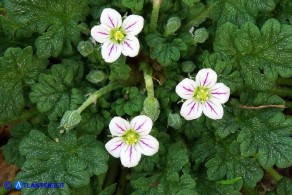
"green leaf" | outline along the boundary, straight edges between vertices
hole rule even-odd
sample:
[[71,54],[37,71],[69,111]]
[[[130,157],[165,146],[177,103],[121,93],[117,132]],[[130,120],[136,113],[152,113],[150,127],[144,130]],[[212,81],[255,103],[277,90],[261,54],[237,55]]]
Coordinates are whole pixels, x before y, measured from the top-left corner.
[[267,195],[287,195],[292,194],[292,183],[291,179],[287,178],[284,178],[280,180],[277,184],[277,186],[275,190],[271,192],[268,192]]
[[186,4],[186,5],[190,7],[193,6],[195,5],[193,4],[201,1],[199,0],[183,0],[182,2]]
[[83,133],[86,132],[87,134],[91,134],[96,135],[100,134],[102,130],[103,130],[107,123],[107,120],[97,111],[95,112],[82,112],[81,116],[82,118],[81,122],[78,124],[77,129],[78,131]]
[[[254,160],[247,157],[241,156],[239,149],[239,145],[237,142],[233,142],[229,143],[224,140],[224,142],[216,147],[217,151],[214,158],[210,159],[206,164],[208,177],[211,180],[218,180],[224,179],[225,175],[227,180],[236,178],[237,177],[241,177],[246,185],[250,187],[254,187],[259,180],[263,177],[263,171]],[[243,184],[242,179],[234,184],[239,190]]]
[[93,174],[98,175],[105,173],[107,170],[107,166],[108,154],[105,150],[103,144],[97,141],[94,136],[83,136],[77,139],[75,134],[71,132],[66,134],[60,138],[59,142],[55,142],[37,130],[32,130],[29,134],[20,144],[20,153],[26,156],[26,160],[22,168],[21,172],[18,173],[16,179],[24,182],[31,183],[37,181],[64,182],[65,184],[65,189],[42,188],[36,189],[26,188],[22,189],[24,194],[42,194],[55,193],[68,194],[68,188],[77,188],[85,186],[89,184],[90,178]]
[[[257,26],[250,22],[246,23],[239,29],[230,23],[224,24],[217,32],[214,47],[215,51],[221,54],[224,58],[228,58],[232,63],[234,67],[239,67],[242,75],[247,85],[248,85],[254,89],[265,90],[271,87],[277,78],[278,74],[283,77],[292,77],[292,68],[291,64],[292,60],[292,45],[290,43],[292,39],[292,27],[288,25],[281,25],[276,19],[271,19],[266,21],[260,30]],[[262,69],[264,73],[260,73]]]
[[243,124],[242,129],[238,137],[238,141],[241,143],[240,146],[241,153],[245,156],[250,156],[257,155],[258,160],[261,165],[265,168],[269,168],[275,165],[281,168],[288,167],[292,165],[292,137],[291,139],[292,131],[292,119],[285,119],[285,116],[281,113],[276,113],[273,117],[268,119],[261,117],[253,117],[247,122]]
[[197,185],[196,186],[196,192],[197,190],[198,194],[209,195],[228,195],[226,194],[235,195],[239,195],[241,194],[239,191],[235,190],[233,186],[231,185],[220,185],[219,183],[212,181],[207,178],[207,174],[200,172],[198,180],[196,180]]
[[166,42],[166,39],[159,36],[160,35],[154,34],[150,34],[146,36],[146,39],[147,43],[150,47],[154,47],[150,55],[151,59],[157,59],[159,63],[164,66],[168,66],[174,63],[180,59],[180,51],[185,50],[187,49],[187,45],[180,39],[176,38],[171,42]]
[[211,11],[210,16],[213,20],[217,21],[218,26],[220,26],[227,22],[230,22],[234,24],[239,26],[246,22],[251,22],[255,23],[256,16],[261,12],[262,13],[272,12],[275,7],[275,3],[274,0],[218,0],[220,1],[212,0],[208,0],[208,3],[210,3],[212,7]]
[[110,72],[109,78],[111,81],[120,80],[127,80],[129,77],[129,73],[130,75],[131,68],[122,61],[126,60],[124,58],[120,58],[119,60],[111,64],[110,69],[111,67],[111,74]]
[[141,11],[143,8],[144,4],[144,0],[122,0],[122,4],[126,7],[133,10],[137,11]]
[[186,147],[182,142],[177,142],[170,145],[167,148],[166,164],[163,166],[164,170],[158,171],[149,175],[149,177],[140,177],[137,174],[137,179],[131,181],[131,185],[136,190],[133,195],[143,194],[141,195],[154,194],[169,194],[173,195],[178,194],[182,195],[185,194],[196,194],[194,190],[196,184],[193,178],[189,174],[185,173],[180,176],[178,173],[182,170],[183,167],[188,165],[189,161],[188,156],[188,152]]
[[3,153],[5,161],[9,163],[10,164],[14,164],[20,168],[24,162],[25,161],[25,157],[19,153],[19,145],[20,143],[23,139],[29,132],[31,130],[31,126],[28,122],[24,122],[17,125],[10,129],[10,136],[11,134],[12,138],[10,138],[8,142],[3,148]]
[[0,120],[6,120],[11,118],[20,114],[25,104],[24,90],[27,90],[29,86],[35,82],[39,73],[42,72],[47,65],[47,60],[41,60],[36,57],[33,53],[32,47],[27,47],[23,49],[19,48],[11,48],[7,49],[3,57],[0,58],[0,98]]
[[78,25],[78,23],[84,20],[87,15],[89,10],[87,5],[87,1],[83,0],[58,1],[42,0],[30,1],[22,0],[5,0],[5,8],[7,9],[9,17],[22,24],[23,24],[25,29],[33,33],[37,32],[40,36],[36,40],[35,45],[37,49],[37,55],[42,58],[47,58],[52,56],[56,57],[62,53],[67,54],[72,53],[72,43],[76,45],[80,40],[80,31]]
[[68,60],[64,60],[62,64],[58,64],[53,66],[50,74],[40,74],[37,83],[32,86],[32,91],[29,95],[32,102],[37,104],[37,107],[40,112],[47,113],[50,119],[55,119],[62,116],[68,110],[73,110],[77,109],[79,105],[83,103],[84,97],[79,89],[73,88],[78,85],[82,77],[83,73],[83,66],[81,62]]

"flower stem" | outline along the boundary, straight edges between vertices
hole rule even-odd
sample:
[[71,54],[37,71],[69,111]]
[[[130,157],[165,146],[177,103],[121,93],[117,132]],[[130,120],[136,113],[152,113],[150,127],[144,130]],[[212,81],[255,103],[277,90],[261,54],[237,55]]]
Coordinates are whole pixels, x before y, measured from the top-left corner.
[[111,185],[111,184],[115,183],[115,181],[119,172],[120,164],[120,163],[119,159],[115,158],[111,158],[109,162],[109,166],[108,173],[107,173],[105,181],[103,186],[104,188]]
[[145,81],[146,88],[148,95],[148,97],[153,98],[154,98],[154,86],[152,76],[152,70],[146,62],[142,62],[141,64],[140,62],[140,69],[143,70],[144,77]]
[[114,83],[111,83],[107,85],[108,86],[103,87],[92,94],[90,94],[88,98],[77,110],[77,112],[81,113],[83,111],[91,104],[94,103],[96,103],[97,99],[101,97],[101,96],[114,90],[120,87],[122,87]]
[[217,2],[216,2],[212,4],[208,7],[199,15],[193,20],[190,21],[184,28],[184,30],[189,30],[191,27],[200,25],[202,23],[208,18],[211,10],[215,5],[216,7]]
[[276,87],[278,88],[273,88],[271,91],[271,93],[276,94],[282,97],[292,97],[292,90],[291,88],[283,87]]
[[129,169],[125,168],[127,169],[122,170],[122,171],[119,182],[117,190],[117,194],[116,192],[117,195],[122,195],[126,194],[125,191],[128,181],[127,177]]
[[292,108],[292,102],[290,101],[285,100],[285,106],[288,108]]
[[277,80],[277,84],[281,85],[292,86],[292,78],[287,79],[279,77]]
[[153,0],[153,7],[151,17],[150,28],[150,32],[155,32],[157,27],[158,18],[159,14],[159,11],[161,3],[162,0]]
[[266,170],[268,174],[274,178],[277,182],[281,180],[283,177],[282,175],[281,175],[275,170],[271,167],[272,168],[266,169]]
[[0,121],[0,126],[5,126],[5,125],[19,121],[25,120],[30,118],[38,114],[39,113],[37,109],[35,108],[28,110],[24,112],[19,116],[18,117],[14,117],[6,121]]

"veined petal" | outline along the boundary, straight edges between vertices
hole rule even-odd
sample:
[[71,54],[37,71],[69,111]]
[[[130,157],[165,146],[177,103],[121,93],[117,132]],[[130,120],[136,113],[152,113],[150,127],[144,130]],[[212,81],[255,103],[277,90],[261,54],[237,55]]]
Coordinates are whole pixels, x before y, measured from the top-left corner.
[[182,80],[176,87],[176,92],[181,98],[186,99],[191,99],[193,97],[194,93],[194,91],[197,86],[196,82],[190,79],[186,78]]
[[102,56],[105,61],[109,63],[111,63],[117,60],[121,54],[121,49],[122,51],[121,45],[120,45],[113,43],[109,40],[107,40],[107,42],[106,40],[102,46]]
[[195,99],[189,99],[184,102],[181,108],[180,114],[187,120],[191,120],[199,118],[202,114],[202,105],[194,100]]
[[136,15],[131,15],[127,17],[126,17],[124,21],[123,22],[122,26],[124,30],[125,30],[128,35],[132,35],[133,36],[139,34],[143,28],[144,24],[144,18],[140,16]]
[[159,141],[158,143],[157,139],[150,135],[144,135],[146,136],[141,136],[138,143],[136,145],[137,150],[143,154],[147,156],[151,156],[155,154],[158,151],[159,147]]
[[123,55],[133,57],[137,56],[139,52],[140,46],[139,42],[137,38],[133,36],[127,36],[123,42],[122,45],[122,51]]
[[227,102],[229,98],[230,94],[230,88],[225,85],[222,83],[217,83],[212,87],[211,92],[211,96],[217,100],[222,104]]
[[196,81],[198,85],[203,86],[209,87],[209,88],[213,87],[213,86],[217,81],[217,76],[216,72],[209,68],[205,69],[201,69],[196,76]]
[[109,27],[103,24],[95,26],[91,29],[91,36],[99,43],[103,43],[107,40],[109,39],[109,31],[110,31]]
[[103,9],[103,10],[101,14],[100,20],[101,24],[103,24],[109,26],[110,28],[121,27],[122,23],[122,18],[120,14],[115,10],[110,8],[107,8]]
[[130,124],[133,129],[140,135],[148,135],[150,132],[152,128],[153,124],[152,120],[147,116],[143,115],[139,115],[139,116],[134,117],[131,122]]
[[106,143],[105,147],[106,149],[113,157],[118,158],[120,157],[120,154],[123,147],[125,147],[125,144],[122,138],[120,137],[116,137],[112,139]]
[[213,98],[211,98],[211,99],[203,104],[203,113],[208,117],[215,120],[220,119],[223,117],[223,108],[219,101],[217,99]]
[[120,117],[114,117],[110,122],[109,127],[110,131],[113,136],[122,136],[125,132],[126,131],[130,129],[131,129],[131,127],[129,123],[129,122],[124,119]]
[[134,145],[127,145],[127,146],[122,148],[120,156],[122,165],[125,167],[132,167],[136,166],[139,162],[141,158],[141,154]]

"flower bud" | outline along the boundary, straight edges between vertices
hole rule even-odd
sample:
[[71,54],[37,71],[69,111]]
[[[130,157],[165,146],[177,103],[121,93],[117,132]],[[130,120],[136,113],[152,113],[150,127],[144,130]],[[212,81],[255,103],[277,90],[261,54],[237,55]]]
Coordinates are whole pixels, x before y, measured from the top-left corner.
[[181,22],[180,18],[175,16],[176,17],[172,17],[168,19],[166,26],[166,34],[172,34],[177,31],[180,27],[181,26]]
[[79,43],[77,47],[78,52],[79,51],[81,55],[85,57],[92,53],[93,53],[94,48],[91,42],[89,41],[83,41],[79,42]]
[[184,63],[183,61],[181,65],[182,67],[182,71],[185,73],[189,73],[195,70],[196,66],[192,61],[184,61]]
[[204,28],[200,28],[196,30],[195,31],[194,36],[194,40],[198,43],[203,43],[207,40],[209,35],[207,30]]
[[152,120],[153,122],[156,121],[160,113],[159,104],[158,100],[156,98],[148,97],[144,100],[144,105],[143,110],[141,114],[149,116]]
[[90,71],[89,73],[86,77],[86,79],[90,82],[94,84],[96,84],[104,80],[105,78],[105,76],[103,72],[101,71],[95,70]]
[[76,110],[72,110],[74,111],[66,111],[61,120],[61,122],[60,127],[65,129],[67,131],[72,129],[77,126],[80,122],[81,121],[81,117],[80,113]]

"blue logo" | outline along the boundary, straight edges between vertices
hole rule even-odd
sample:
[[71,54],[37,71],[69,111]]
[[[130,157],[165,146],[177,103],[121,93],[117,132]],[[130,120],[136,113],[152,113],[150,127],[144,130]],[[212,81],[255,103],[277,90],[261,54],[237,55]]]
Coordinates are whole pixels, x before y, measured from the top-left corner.
[[16,181],[14,184],[14,188],[18,190],[21,190],[23,185],[21,181]]
[[6,181],[3,186],[4,186],[5,189],[8,190],[12,189],[12,183],[10,181]]

